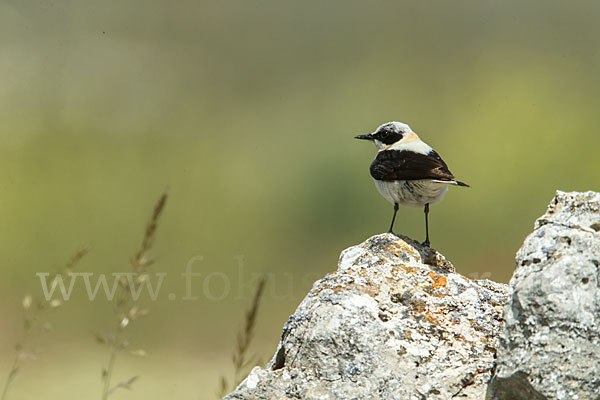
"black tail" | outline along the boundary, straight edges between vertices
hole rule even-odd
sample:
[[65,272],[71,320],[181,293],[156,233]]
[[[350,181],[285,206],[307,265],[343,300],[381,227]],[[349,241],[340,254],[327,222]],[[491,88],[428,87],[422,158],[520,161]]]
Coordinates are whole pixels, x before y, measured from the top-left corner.
[[471,186],[467,184],[456,180],[455,181],[458,186],[466,187],[470,187]]

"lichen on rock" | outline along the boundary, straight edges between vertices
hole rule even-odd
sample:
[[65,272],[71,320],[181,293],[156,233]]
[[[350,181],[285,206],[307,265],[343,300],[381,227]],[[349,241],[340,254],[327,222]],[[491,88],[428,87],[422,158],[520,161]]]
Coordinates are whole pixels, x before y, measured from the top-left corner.
[[408,238],[383,234],[369,238],[362,244],[348,248],[340,256],[337,271],[316,282],[311,290],[284,326],[280,343],[272,359],[265,368],[256,367],[227,399],[432,399],[482,399],[493,368],[498,334],[501,328],[503,306],[508,301],[509,288],[505,285],[489,281],[475,281],[460,275],[443,255]]
[[487,395],[488,400],[560,399],[597,400],[600,396],[600,232],[600,192],[568,193],[558,191],[546,213],[536,221],[534,232],[530,234],[517,254],[515,271],[510,283],[514,293],[505,310],[505,327],[501,335],[498,358],[498,368]]
[[254,368],[250,374],[227,399],[370,399],[435,400],[439,399],[536,400],[599,400],[600,393],[600,192],[566,193],[559,191],[517,254],[515,271],[509,286],[485,280],[473,281],[457,273],[444,256],[408,238],[385,234],[375,236],[342,252],[337,271],[319,280],[286,323],[275,355],[266,368]]

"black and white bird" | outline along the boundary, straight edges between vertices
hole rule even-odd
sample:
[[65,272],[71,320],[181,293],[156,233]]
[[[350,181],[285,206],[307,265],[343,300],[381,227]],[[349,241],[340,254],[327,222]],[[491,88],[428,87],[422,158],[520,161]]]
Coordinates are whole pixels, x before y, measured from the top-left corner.
[[443,200],[450,185],[466,187],[470,186],[457,180],[437,152],[419,138],[407,124],[393,121],[380,125],[373,133],[355,136],[355,138],[372,141],[378,151],[377,155],[370,167],[370,172],[381,195],[395,206],[392,221],[388,232],[393,234],[393,227],[399,205],[415,207],[424,207],[425,216],[426,238],[423,245],[430,247],[428,227],[428,220],[429,206]]

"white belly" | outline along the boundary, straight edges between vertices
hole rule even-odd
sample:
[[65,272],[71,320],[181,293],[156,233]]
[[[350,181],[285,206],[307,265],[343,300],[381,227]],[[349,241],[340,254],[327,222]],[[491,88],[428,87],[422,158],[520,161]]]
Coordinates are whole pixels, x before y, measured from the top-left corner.
[[421,207],[427,204],[435,204],[443,199],[448,190],[448,184],[444,183],[434,182],[428,179],[423,180],[393,181],[381,181],[375,180],[376,186],[382,196],[392,203],[398,203],[404,206]]

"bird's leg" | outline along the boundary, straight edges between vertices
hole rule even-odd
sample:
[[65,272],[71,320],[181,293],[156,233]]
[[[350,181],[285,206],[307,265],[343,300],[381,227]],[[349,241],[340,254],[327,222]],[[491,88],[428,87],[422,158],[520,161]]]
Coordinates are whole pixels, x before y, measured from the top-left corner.
[[394,203],[394,211],[393,216],[390,227],[388,233],[390,233],[394,234],[393,229],[394,223],[396,216],[396,214],[398,210],[398,203]]
[[428,203],[424,205],[425,220],[426,234],[426,238],[424,242],[422,244],[425,246],[429,247],[430,245],[429,235],[428,228],[428,219],[429,207],[429,203]]

